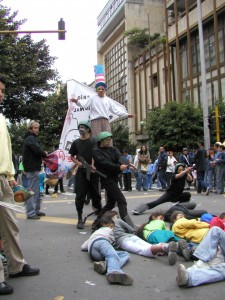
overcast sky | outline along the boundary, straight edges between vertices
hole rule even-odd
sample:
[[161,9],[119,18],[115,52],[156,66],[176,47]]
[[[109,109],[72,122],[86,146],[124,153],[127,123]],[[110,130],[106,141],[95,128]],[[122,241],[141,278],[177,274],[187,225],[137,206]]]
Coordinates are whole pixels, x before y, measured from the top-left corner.
[[43,39],[43,38],[47,40],[46,44],[50,46],[50,55],[58,57],[54,66],[58,71],[64,83],[69,79],[74,79],[81,82],[91,83],[95,79],[93,67],[97,62],[97,48],[96,44],[97,32],[97,17],[108,1],[109,0],[24,0],[3,0],[1,4],[11,9],[11,12],[18,11],[18,14],[16,20],[27,19],[27,22],[19,29],[24,30],[58,30],[58,22],[62,17],[66,24],[66,40],[62,41],[58,40],[58,33],[44,34],[32,34],[32,39],[36,41]]

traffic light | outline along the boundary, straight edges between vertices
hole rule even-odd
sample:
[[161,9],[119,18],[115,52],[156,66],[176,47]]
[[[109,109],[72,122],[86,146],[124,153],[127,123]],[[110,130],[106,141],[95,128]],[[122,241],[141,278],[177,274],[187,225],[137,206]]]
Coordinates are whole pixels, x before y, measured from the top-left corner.
[[[65,30],[65,22],[62,17],[61,19],[60,17],[60,21],[58,23],[58,30]],[[65,32],[58,32],[58,40],[65,40]]]
[[208,126],[209,130],[213,130],[214,128],[214,121],[212,115],[208,115]]

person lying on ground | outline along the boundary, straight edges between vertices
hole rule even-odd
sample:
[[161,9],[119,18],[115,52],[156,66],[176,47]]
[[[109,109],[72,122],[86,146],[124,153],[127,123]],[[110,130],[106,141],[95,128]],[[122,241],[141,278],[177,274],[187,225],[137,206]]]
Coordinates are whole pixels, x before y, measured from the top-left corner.
[[88,240],[83,243],[80,250],[88,251],[89,255],[94,261],[94,270],[100,274],[106,273],[106,277],[109,283],[125,285],[132,285],[133,279],[128,275],[121,270],[121,267],[125,265],[129,260],[130,256],[128,252],[124,251],[116,251],[112,245],[115,241],[113,233],[114,223],[110,218],[102,218],[99,222],[100,228],[93,233]]
[[186,269],[184,265],[180,264],[178,267],[176,280],[179,287],[191,287],[225,280],[225,232],[220,228],[215,226],[210,229],[195,251],[194,255],[198,261],[193,264],[193,266]]

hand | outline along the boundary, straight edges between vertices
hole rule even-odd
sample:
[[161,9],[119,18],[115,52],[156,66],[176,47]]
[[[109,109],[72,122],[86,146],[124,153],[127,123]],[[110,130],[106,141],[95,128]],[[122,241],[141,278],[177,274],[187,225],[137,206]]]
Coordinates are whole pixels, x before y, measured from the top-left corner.
[[45,151],[45,154],[48,155],[48,153],[49,152]]
[[121,171],[123,171],[127,169],[127,165],[121,165],[120,168]]
[[95,173],[96,171],[96,167],[92,165],[92,168],[91,173]]
[[74,98],[69,99],[70,102],[77,103],[78,99]]
[[18,184],[16,180],[10,180],[9,183],[10,186],[13,187],[18,186]]
[[82,168],[83,166],[81,162],[77,161],[77,163],[76,163],[78,167],[78,168]]

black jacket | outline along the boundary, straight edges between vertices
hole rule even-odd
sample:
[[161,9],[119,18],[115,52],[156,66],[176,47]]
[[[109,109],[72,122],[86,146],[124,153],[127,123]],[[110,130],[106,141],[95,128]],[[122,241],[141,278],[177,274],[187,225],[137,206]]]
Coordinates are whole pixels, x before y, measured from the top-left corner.
[[41,170],[42,158],[42,157],[46,157],[46,153],[41,149],[36,137],[37,136],[29,132],[28,131],[25,135],[25,137],[23,149],[23,164],[25,172],[32,172],[39,171]]

